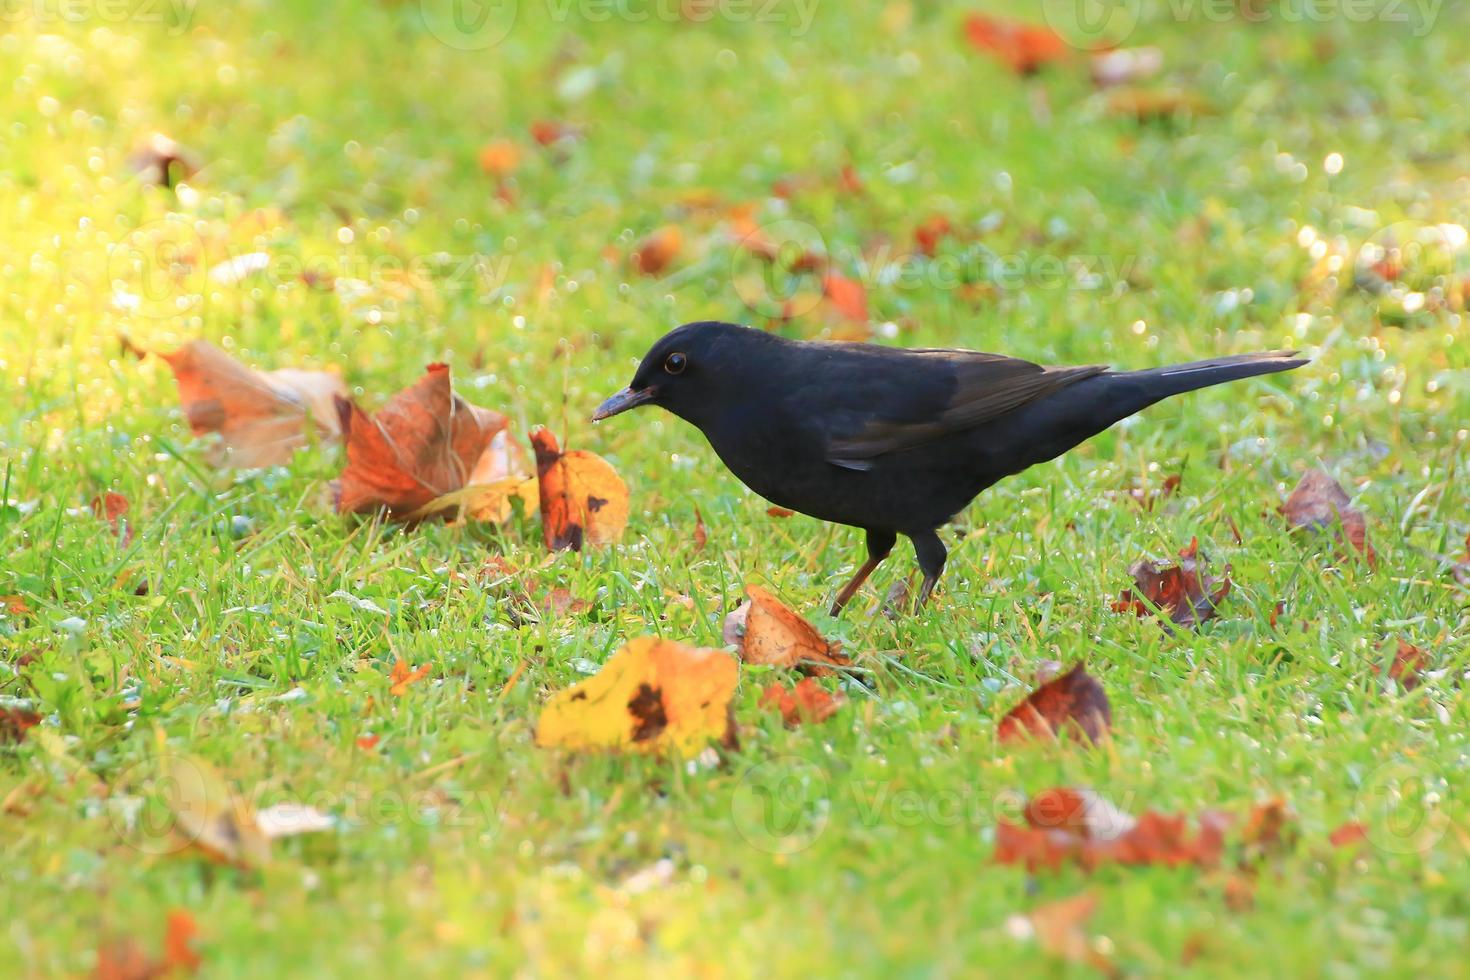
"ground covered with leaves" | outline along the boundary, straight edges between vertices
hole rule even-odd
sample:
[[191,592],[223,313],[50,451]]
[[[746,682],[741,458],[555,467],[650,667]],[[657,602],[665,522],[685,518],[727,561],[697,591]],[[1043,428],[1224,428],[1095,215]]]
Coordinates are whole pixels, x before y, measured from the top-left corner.
[[[1392,4],[1302,16],[1300,3],[1122,5],[1095,31],[1031,10],[954,4],[512,4],[473,24],[435,2],[12,8],[0,41],[0,448],[0,849],[5,960],[19,975],[751,975],[1047,973],[1454,974],[1470,934],[1465,687],[1470,602],[1470,263],[1463,11]],[[922,614],[889,616],[913,578],[902,548],[838,620],[823,612],[862,554],[860,534],[776,510],[737,484],[691,427],[648,409],[594,427],[586,418],[665,329],[696,318],[741,321],[790,335],[1001,351],[1039,361],[1139,367],[1285,346],[1309,353],[1307,368],[1180,397],[982,495],[945,534],[954,551],[940,591]]]

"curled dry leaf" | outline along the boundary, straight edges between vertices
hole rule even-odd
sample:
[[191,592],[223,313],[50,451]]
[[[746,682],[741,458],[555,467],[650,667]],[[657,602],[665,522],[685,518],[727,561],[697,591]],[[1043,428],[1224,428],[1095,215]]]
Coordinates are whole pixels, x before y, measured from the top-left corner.
[[525,451],[512,438],[508,428],[496,433],[471,472],[464,487],[436,498],[406,516],[407,521],[417,521],[452,510],[462,519],[482,523],[504,523],[514,514],[518,500],[523,514],[532,515],[538,511],[540,498],[537,480],[531,473]]
[[654,753],[669,751],[686,758],[695,756],[712,741],[733,745],[734,731],[730,704],[738,679],[738,663],[722,650],[696,648],[650,636],[636,639],[614,654],[596,675],[551,697],[536,724],[535,742],[542,747],[582,750],[610,749]]
[[1032,74],[1045,65],[1065,59],[1071,54],[1071,49],[1063,38],[1050,29],[1003,18],[976,13],[967,17],[964,23],[965,36],[973,47],[996,58],[1020,76]]
[[830,673],[832,667],[848,667],[852,661],[841,652],[841,643],[826,640],[814,626],[762,587],[751,584],[746,590],[749,600],[727,616],[723,629],[724,640],[737,647],[743,662],[799,670],[814,675]]
[[760,702],[761,707],[774,707],[781,715],[786,727],[795,727],[804,723],[820,723],[831,717],[847,701],[842,694],[829,692],[813,677],[804,677],[789,689],[782,682],[774,682],[764,689]]
[[599,546],[611,543],[620,537],[627,525],[630,503],[627,486],[612,466],[596,454],[581,450],[560,451],[555,435],[543,427],[530,434],[535,453],[545,545],[552,550],[572,549],[580,551],[584,544]]
[[1216,616],[1219,603],[1227,596],[1232,586],[1227,565],[1224,578],[1216,580],[1205,572],[1205,559],[1198,554],[1198,538],[1181,552],[1178,563],[1162,564],[1146,559],[1134,564],[1130,571],[1135,583],[1135,590],[1124,590],[1112,607],[1115,612],[1133,612],[1141,618],[1157,610],[1176,626],[1195,627]]
[[649,276],[658,276],[664,273],[678,256],[683,246],[683,234],[680,228],[674,225],[666,225],[653,232],[640,241],[631,257],[631,264],[634,271]]
[[340,513],[368,513],[382,510],[396,518],[404,518],[435,499],[463,488],[495,436],[507,428],[509,422],[502,414],[467,403],[453,391],[450,370],[445,364],[432,364],[418,382],[394,396],[386,406],[372,416],[345,399],[338,402],[346,433],[346,464],[337,485],[337,508]]
[[1089,870],[1107,863],[1134,865],[1160,864],[1170,866],[1191,864],[1206,868],[1218,865],[1223,854],[1227,817],[1212,811],[1202,812],[1193,831],[1187,818],[1148,811],[1136,819],[1120,811],[1088,790],[1058,789],[1041,794],[1026,809],[1026,824],[1016,824],[1003,819],[997,822],[995,860],[1003,864],[1023,864],[1030,870],[1053,869],[1072,861]]
[[1091,743],[1098,743],[1108,732],[1111,725],[1110,705],[1100,682],[1087,673],[1083,664],[1079,663],[1070,670],[1041,685],[1019,705],[1008,713],[998,725],[997,735],[1002,744],[1031,739],[1056,740],[1064,729],[1079,731]]
[[221,441],[213,461],[218,465],[251,468],[287,464],[297,449],[307,444],[313,429],[320,440],[333,440],[341,436],[341,424],[334,400],[346,396],[346,387],[334,373],[288,369],[264,372],[249,368],[207,341],[198,340],[170,353],[160,354],[174,373],[185,415],[195,436],[217,433]]
[[1376,565],[1376,552],[1368,540],[1366,518],[1363,512],[1353,507],[1349,497],[1338,482],[1322,469],[1315,468],[1308,471],[1279,510],[1287,519],[1293,529],[1313,531],[1336,530],[1340,542],[1345,542],[1362,555],[1370,566]]

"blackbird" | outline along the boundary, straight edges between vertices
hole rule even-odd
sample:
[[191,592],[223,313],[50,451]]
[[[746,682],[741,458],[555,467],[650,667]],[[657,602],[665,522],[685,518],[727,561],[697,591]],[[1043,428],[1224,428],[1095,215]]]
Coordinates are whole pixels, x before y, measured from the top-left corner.
[[957,349],[901,349],[861,343],[799,342],[730,323],[696,322],[675,328],[651,347],[627,388],[606,400],[591,417],[599,421],[647,403],[660,406],[698,427],[726,466],[752,490],[781,507],[866,531],[868,559],[838,594],[831,613],[836,616],[903,535],[911,538],[923,577],[917,605],[926,603],[942,572],[948,552],[936,532],[981,492],[1002,478],[1058,456],[1115,423],[1169,396],[1234,380],[1293,369],[1308,362],[1287,351],[1246,354],[1146,370],[1115,372],[1104,366],[1045,367],[1014,357]]

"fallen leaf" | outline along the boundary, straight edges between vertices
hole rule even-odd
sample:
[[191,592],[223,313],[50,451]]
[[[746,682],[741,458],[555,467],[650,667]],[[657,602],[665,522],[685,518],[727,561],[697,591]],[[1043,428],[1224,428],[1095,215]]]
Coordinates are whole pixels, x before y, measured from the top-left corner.
[[1133,612],[1140,617],[1146,617],[1156,610],[1177,626],[1195,627],[1216,616],[1218,606],[1232,589],[1227,565],[1223,579],[1215,579],[1205,572],[1205,561],[1198,553],[1198,538],[1182,551],[1178,562],[1165,564],[1147,560],[1136,562],[1130,570],[1136,590],[1124,590],[1112,607],[1115,612]]
[[364,751],[370,751],[376,748],[380,741],[380,736],[371,733],[366,735],[360,736],[356,739],[356,744],[358,748]]
[[1368,832],[1366,826],[1358,822],[1347,822],[1334,829],[1329,836],[1329,842],[1335,847],[1340,848],[1359,845],[1368,842]]
[[685,758],[696,756],[711,740],[733,745],[734,731],[730,704],[738,679],[738,662],[722,650],[691,647],[654,637],[640,637],[616,652],[595,676],[551,696],[536,726],[536,743],[541,747],[581,750],[609,749],[656,753],[668,750]]
[[182,847],[193,847],[217,862],[242,866],[259,866],[268,862],[270,855],[270,840],[260,829],[248,804],[240,798],[213,766],[201,758],[190,756],[167,756],[159,763],[164,802],[175,819],[171,831]]
[[407,694],[410,686],[429,676],[431,668],[427,664],[414,668],[402,658],[397,658],[393,664],[390,674],[390,694],[396,697],[402,697]]
[[479,152],[478,161],[481,168],[485,173],[498,179],[509,177],[519,168],[522,155],[521,147],[509,140],[495,140],[485,145]]
[[696,520],[692,538],[694,551],[697,552],[701,551],[706,547],[708,539],[708,533],[700,512],[696,506],[695,513]]
[[539,119],[532,122],[529,128],[530,133],[534,141],[543,147],[549,147],[555,144],[574,141],[581,137],[581,130],[577,127],[557,120]]
[[169,188],[194,176],[200,170],[200,163],[196,155],[165,134],[155,132],[147,136],[137,144],[128,157],[128,167],[144,180],[162,187]]
[[736,646],[743,662],[798,670],[815,675],[829,674],[831,667],[846,667],[852,661],[841,653],[841,643],[827,641],[815,627],[760,586],[752,585],[745,590],[749,599],[726,618],[723,631],[726,642]]
[[541,506],[537,478],[531,474],[525,452],[512,438],[508,427],[495,434],[468,477],[464,487],[436,498],[406,516],[405,520],[411,522],[422,520],[454,509],[461,519],[477,522],[502,524],[515,513],[514,501],[520,500],[522,513],[527,516],[536,514]]
[[1063,38],[1049,29],[1003,18],[975,13],[967,17],[964,23],[964,32],[969,43],[979,51],[992,55],[1019,75],[1031,75],[1045,65],[1065,59],[1071,55],[1071,49]]
[[540,608],[554,616],[579,615],[591,609],[592,604],[587,600],[575,598],[567,588],[554,588],[539,601]]
[[5,595],[0,597],[0,605],[6,614],[17,617],[29,616],[33,612],[22,595]]
[[469,404],[453,392],[450,369],[445,364],[432,364],[418,382],[394,396],[382,409],[372,416],[350,401],[337,402],[345,423],[346,463],[337,485],[337,508],[340,513],[365,513],[383,510],[393,517],[403,517],[446,494],[462,488],[496,435],[508,427],[508,419],[499,413]]
[[[1412,691],[1421,684],[1420,673],[1427,666],[1428,656],[1425,651],[1403,639],[1399,639],[1393,661],[1388,670],[1388,677],[1396,682],[1406,691]],[[1373,673],[1380,673],[1380,667],[1374,664]]]
[[108,523],[114,535],[125,549],[129,546],[133,538],[131,522],[126,519],[130,509],[130,503],[127,497],[119,493],[109,491],[94,498],[91,502],[91,509],[94,516]]
[[198,926],[192,914],[186,910],[177,909],[169,912],[163,943],[163,961],[166,968],[191,973],[197,971],[202,964],[202,958],[195,948],[194,942],[199,933]]
[[322,440],[333,440],[341,436],[341,425],[334,400],[347,394],[339,377],[327,372],[284,369],[268,372],[253,370],[205,340],[197,340],[171,353],[160,354],[175,375],[183,411],[195,436],[217,433],[221,440],[213,459],[218,464],[249,468],[287,464],[297,449],[307,444],[313,428]]
[[845,702],[845,697],[839,692],[834,694],[825,690],[814,677],[804,677],[789,689],[781,682],[774,682],[764,689],[760,702],[761,707],[774,707],[781,715],[786,727],[795,727],[804,723],[820,723],[831,717]]
[[869,322],[869,311],[866,291],[861,283],[829,271],[823,279],[823,294],[835,311],[853,323],[865,325]]
[[1283,798],[1275,798],[1254,805],[1248,814],[1242,832],[1241,839],[1245,849],[1244,858],[1249,861],[1284,852],[1294,846],[1296,841],[1296,817]]
[[941,243],[953,230],[950,220],[945,215],[935,214],[923,220],[914,230],[915,248],[923,255],[931,258],[935,256]]
[[15,743],[24,739],[28,731],[40,723],[41,717],[38,713],[28,710],[17,708],[0,708],[0,744]]
[[136,939],[127,938],[103,945],[98,948],[93,974],[94,980],[159,980],[163,978],[195,973],[203,964],[194,944],[199,932],[195,919],[189,911],[176,909],[168,914],[160,957],[149,956]]
[[768,516],[781,519],[788,518],[794,515],[795,511],[785,508],[777,506],[769,506],[766,512]]
[[1034,939],[1046,953],[1068,963],[1088,966],[1109,976],[1115,976],[1119,972],[1110,959],[1089,936],[1084,927],[1096,910],[1099,901],[1094,893],[1083,893],[1073,897],[1040,905],[1024,916],[1014,916],[1007,922],[1007,930],[1017,939]]
[[639,242],[631,257],[631,263],[634,271],[649,276],[659,276],[672,264],[682,249],[683,243],[683,234],[679,227],[674,225],[666,225],[651,233]]
[[1054,869],[1070,861],[1090,870],[1107,863],[1178,866],[1189,864],[1207,868],[1217,865],[1223,856],[1227,818],[1210,810],[1201,814],[1193,832],[1185,816],[1169,816],[1150,811],[1135,819],[1088,790],[1056,789],[1039,795],[1025,810],[1026,824],[1020,825],[1001,819],[996,826],[995,860],[1001,864],[1019,863],[1031,870]]
[[997,736],[1003,744],[1031,738],[1056,740],[1064,729],[1076,729],[1094,745],[1107,734],[1111,725],[1110,705],[1101,684],[1087,672],[1080,662],[1067,672],[1041,685],[1002,719],[997,728]]
[[1307,472],[1287,500],[1279,509],[1293,529],[1317,532],[1336,529],[1340,541],[1344,542],[1363,555],[1370,566],[1376,565],[1377,556],[1367,537],[1366,515],[1351,505],[1350,499],[1339,483],[1321,468],[1314,468]]
[[611,465],[599,455],[583,450],[560,451],[555,435],[542,427],[532,432],[531,441],[535,451],[545,545],[552,550],[570,549],[580,551],[584,544],[599,546],[611,543],[622,535],[629,517],[630,500],[627,486]]

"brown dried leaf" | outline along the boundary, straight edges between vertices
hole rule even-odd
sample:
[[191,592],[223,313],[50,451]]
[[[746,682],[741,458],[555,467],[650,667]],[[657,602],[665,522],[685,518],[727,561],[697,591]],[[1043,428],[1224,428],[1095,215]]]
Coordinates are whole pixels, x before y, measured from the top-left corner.
[[218,432],[221,442],[212,460],[218,465],[252,468],[287,464],[298,448],[307,445],[312,428],[321,440],[334,440],[341,435],[341,421],[334,401],[348,393],[340,378],[328,372],[282,369],[266,373],[249,368],[208,342],[199,339],[171,353],[158,355],[168,363],[175,376],[184,413],[195,436]]
[[1002,743],[1031,739],[1056,740],[1063,729],[1079,731],[1091,743],[1097,743],[1107,734],[1111,725],[1111,715],[1109,703],[1101,684],[1085,671],[1084,665],[1080,662],[1068,672],[1043,684],[1003,718],[997,727],[997,736]]
[[629,489],[611,464],[596,454],[581,450],[560,451],[555,435],[543,427],[532,432],[531,441],[535,451],[545,545],[553,551],[567,549],[580,551],[584,543],[596,546],[610,544],[621,536],[626,527],[630,511]]
[[840,692],[832,693],[823,688],[815,678],[809,676],[801,679],[790,689],[780,682],[774,682],[764,689],[760,702],[760,707],[774,707],[781,715],[786,727],[796,727],[804,723],[820,723],[831,717],[847,700]]
[[1227,565],[1223,579],[1216,579],[1204,572],[1205,560],[1198,555],[1198,538],[1181,552],[1178,563],[1164,564],[1148,560],[1138,561],[1130,570],[1136,585],[1136,590],[1124,590],[1112,607],[1115,612],[1133,612],[1140,617],[1148,616],[1155,608],[1177,626],[1195,627],[1217,615],[1218,606],[1232,588]]
[[[1428,665],[1428,654],[1420,648],[1399,638],[1393,661],[1388,670],[1388,677],[1395,681],[1406,691],[1412,691],[1421,684],[1420,672]],[[1380,673],[1382,668],[1375,664],[1372,669],[1375,674]]]
[[1339,542],[1344,542],[1364,556],[1370,566],[1376,565],[1377,555],[1367,537],[1366,515],[1351,505],[1350,498],[1338,482],[1322,469],[1315,468],[1308,471],[1284,504],[1279,509],[1294,529],[1314,531],[1337,530]]
[[649,276],[660,276],[670,267],[683,248],[683,233],[677,225],[666,225],[649,234],[638,245],[631,257],[631,264],[634,271]]
[[38,713],[24,709],[14,708],[0,708],[0,744],[13,743],[23,740],[29,730],[40,723],[41,717]]
[[119,493],[109,491],[94,498],[91,502],[91,509],[94,516],[107,522],[123,547],[126,548],[133,541],[133,528],[127,517],[130,510],[130,503],[127,497]]
[[792,669],[819,676],[830,672],[830,668],[850,666],[850,659],[842,654],[840,643],[827,641],[815,627],[760,586],[752,585],[747,588],[748,601],[727,616],[724,627],[725,640],[738,648],[743,662]]

